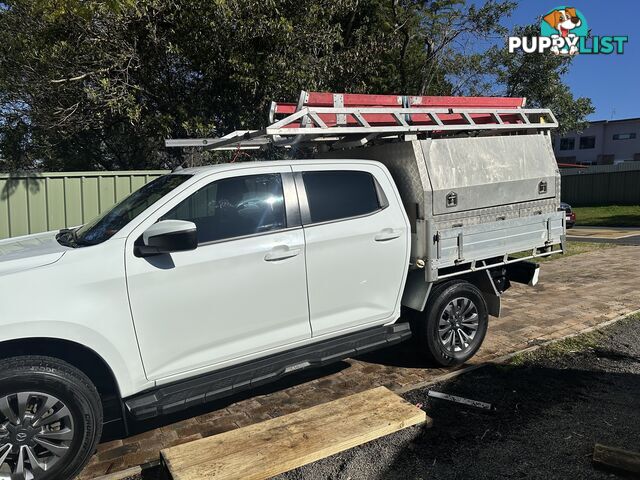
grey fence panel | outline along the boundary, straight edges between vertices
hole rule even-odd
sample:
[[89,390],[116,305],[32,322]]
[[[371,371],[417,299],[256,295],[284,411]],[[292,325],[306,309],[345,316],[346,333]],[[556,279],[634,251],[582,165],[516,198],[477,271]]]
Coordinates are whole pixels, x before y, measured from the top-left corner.
[[101,213],[149,181],[168,172],[164,171],[125,171],[121,172],[93,172],[0,174],[0,239],[58,229],[82,224]]
[[562,200],[574,206],[587,205],[636,205],[640,204],[640,166],[632,166],[637,168],[626,167],[618,169],[612,168],[592,171],[592,168],[568,172],[562,171]]

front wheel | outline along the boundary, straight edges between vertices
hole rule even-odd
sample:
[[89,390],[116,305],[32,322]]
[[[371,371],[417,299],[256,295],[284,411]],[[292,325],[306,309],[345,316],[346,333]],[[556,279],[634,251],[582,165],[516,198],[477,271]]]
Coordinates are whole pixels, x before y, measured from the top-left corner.
[[481,346],[487,330],[488,322],[488,313],[485,300],[480,290],[471,283],[464,281],[452,281],[434,287],[424,312],[418,314],[417,325],[419,346],[430,360],[441,366],[451,366],[461,364],[471,358]]
[[67,363],[54,358],[42,356],[22,356],[0,360],[0,478],[36,480],[70,479],[77,475],[90,458],[100,437],[102,426],[102,408],[98,392],[86,375]]

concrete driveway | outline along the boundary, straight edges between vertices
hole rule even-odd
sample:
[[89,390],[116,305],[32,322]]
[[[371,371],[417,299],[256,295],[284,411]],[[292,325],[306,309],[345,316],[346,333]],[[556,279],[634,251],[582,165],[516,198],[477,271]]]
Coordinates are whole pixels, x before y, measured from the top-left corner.
[[640,228],[589,227],[583,226],[577,226],[567,230],[567,237],[569,240],[576,241],[602,243],[610,243],[622,245],[640,245]]

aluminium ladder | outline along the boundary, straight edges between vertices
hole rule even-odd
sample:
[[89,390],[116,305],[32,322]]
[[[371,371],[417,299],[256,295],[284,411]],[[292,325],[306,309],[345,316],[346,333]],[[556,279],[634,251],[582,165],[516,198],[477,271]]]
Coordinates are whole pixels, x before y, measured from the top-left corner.
[[350,148],[364,145],[372,141],[417,139],[418,135],[435,137],[474,133],[495,134],[525,131],[548,132],[559,125],[550,109],[525,109],[525,98],[495,97],[446,97],[320,93],[303,91],[297,104],[272,102],[269,114],[269,126],[258,130],[239,130],[218,138],[188,139],[166,139],[166,147],[201,147],[208,150],[255,150],[271,144],[284,147],[316,145],[322,144],[332,148]]

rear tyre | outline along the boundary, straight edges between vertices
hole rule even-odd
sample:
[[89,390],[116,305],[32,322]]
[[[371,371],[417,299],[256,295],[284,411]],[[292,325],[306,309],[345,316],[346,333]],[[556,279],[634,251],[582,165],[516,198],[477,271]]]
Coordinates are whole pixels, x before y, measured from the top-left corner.
[[480,290],[471,283],[464,281],[453,281],[437,285],[431,293],[424,312],[420,313],[416,323],[419,346],[429,360],[441,366],[450,366],[462,364],[473,356],[481,346],[485,336],[488,324],[488,313],[485,300]]
[[102,431],[102,408],[99,395],[95,387],[86,375],[66,362],[47,356],[22,356],[0,360],[0,478],[13,478],[41,480],[70,479],[79,473],[94,451]]

